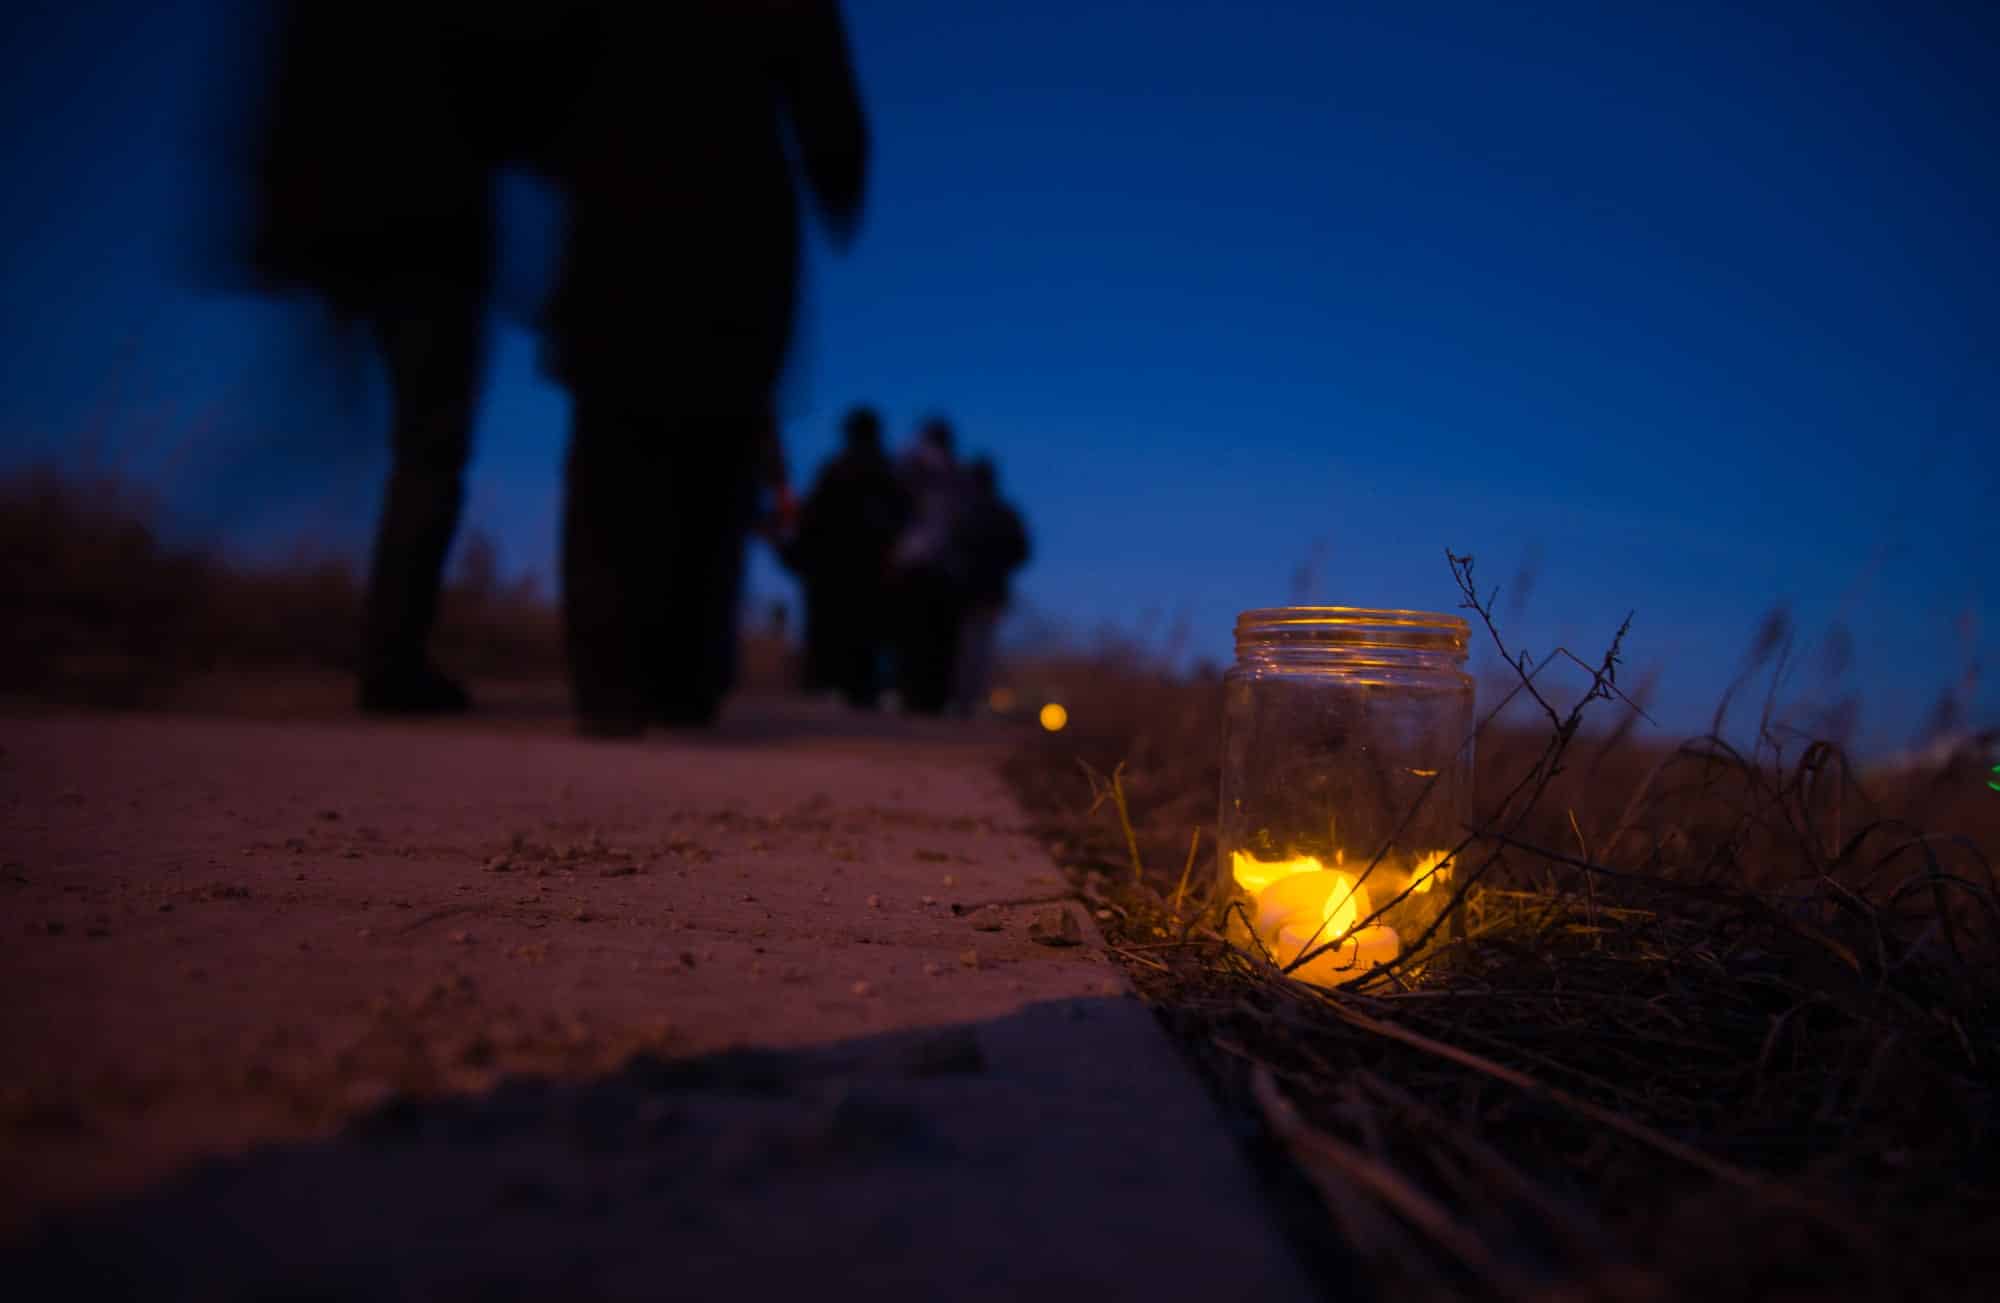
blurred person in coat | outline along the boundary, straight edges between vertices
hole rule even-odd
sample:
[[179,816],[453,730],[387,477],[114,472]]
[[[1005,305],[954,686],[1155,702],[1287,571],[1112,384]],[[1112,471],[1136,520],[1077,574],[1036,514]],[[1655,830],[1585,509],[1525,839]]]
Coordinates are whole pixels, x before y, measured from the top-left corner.
[[971,716],[985,704],[993,669],[998,628],[1010,599],[1011,575],[1031,558],[1030,540],[1020,514],[998,492],[996,467],[991,458],[981,457],[972,462],[968,471],[970,495],[961,526],[966,567],[966,584],[955,673],[953,704],[959,714]]
[[565,612],[573,698],[583,732],[628,737],[650,725],[697,726],[712,722],[733,679],[745,538],[757,515],[760,467],[769,465],[768,427],[792,338],[798,293],[802,187],[838,244],[848,241],[857,225],[865,180],[867,133],[840,12],[833,0],[692,0],[670,5],[600,0],[587,6],[594,27],[575,105],[552,149],[554,178],[570,200],[562,263],[546,314],[545,362],[574,398],[562,535]]
[[435,667],[428,654],[444,563],[459,521],[474,413],[483,382],[496,248],[495,179],[503,162],[533,159],[562,88],[567,6],[440,0],[279,0],[251,11],[271,21],[253,80],[260,84],[239,120],[228,163],[243,211],[229,215],[226,258],[258,291],[311,294],[375,345],[389,382],[392,464],[371,555],[359,650],[359,704],[364,710],[395,713],[462,712],[469,704],[465,689]]
[[822,467],[799,512],[798,527],[783,556],[801,580],[805,606],[804,688],[809,692],[836,691],[851,705],[872,709],[881,697],[883,659],[890,639],[889,557],[910,516],[910,499],[883,446],[881,420],[873,408],[854,407],[842,421],[843,449]]
[[954,431],[946,419],[934,417],[927,420],[897,466],[911,504],[910,517],[890,556],[894,585],[896,682],[902,706],[919,714],[941,714],[950,706],[967,590],[968,568],[964,551],[963,519],[971,497],[967,471],[956,460]]

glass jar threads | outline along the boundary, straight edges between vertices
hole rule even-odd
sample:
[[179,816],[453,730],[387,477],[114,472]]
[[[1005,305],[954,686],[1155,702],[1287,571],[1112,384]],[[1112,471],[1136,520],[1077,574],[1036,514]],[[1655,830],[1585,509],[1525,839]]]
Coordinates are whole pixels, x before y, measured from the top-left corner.
[[1451,897],[1452,851],[1464,835],[1472,781],[1473,681],[1465,671],[1469,627],[1459,617],[1415,611],[1303,606],[1248,610],[1236,621],[1236,662],[1226,676],[1218,858],[1232,939],[1285,965],[1320,950],[1292,975],[1324,986],[1349,981],[1394,958],[1431,926]]

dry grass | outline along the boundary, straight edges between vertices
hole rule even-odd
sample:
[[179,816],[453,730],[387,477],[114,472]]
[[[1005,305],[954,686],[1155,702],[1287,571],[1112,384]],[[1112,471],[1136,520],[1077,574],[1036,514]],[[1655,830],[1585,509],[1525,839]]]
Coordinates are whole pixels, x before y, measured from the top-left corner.
[[[1775,741],[1743,754],[1714,736],[1671,746],[1647,740],[1634,708],[1611,698],[1547,712],[1540,727],[1492,723],[1481,733],[1478,812],[1463,850],[1456,937],[1431,948],[1422,973],[1386,973],[1337,993],[1306,987],[1220,941],[1212,887],[1220,696],[1216,682],[1153,671],[1129,648],[1036,664],[1026,676],[1071,705],[1071,730],[1026,743],[1008,770],[1140,986],[1228,1103],[1283,1148],[1315,1193],[1311,1229],[1354,1293],[1536,1297],[1987,1297],[2000,1273],[2000,922],[1992,860],[2000,845],[2000,800],[1971,762],[1884,782],[1859,780],[1836,749]],[[128,486],[27,471],[0,480],[0,667],[11,692],[96,705],[161,705],[188,674],[237,667],[347,667],[360,591],[350,568],[330,561],[255,572],[164,543]],[[446,596],[439,660],[477,677],[553,677],[562,669],[556,613],[530,589],[498,585],[475,547]],[[1117,779],[1113,802],[1079,764]],[[1609,728],[1591,732],[1586,710],[1612,711]],[[1583,685],[1612,687],[1601,659]]]
[[[350,560],[302,554],[280,564],[254,568],[233,564],[213,551],[166,542],[151,503],[128,480],[32,467],[0,477],[0,693],[48,702],[114,708],[175,706],[190,679],[246,671],[350,672],[355,662],[363,584]],[[437,662],[456,674],[480,681],[557,680],[565,672],[560,613],[535,583],[500,580],[491,543],[475,533],[466,540],[445,589],[432,645]],[[778,690],[789,674],[789,651],[766,636],[745,639],[742,681],[752,691]]]
[[[1540,727],[1488,725],[1480,739],[1479,796],[1450,929],[1434,938],[1421,972],[1383,972],[1336,993],[1306,986],[1220,941],[1211,856],[1187,873],[1190,837],[1212,849],[1221,699],[1216,684],[1135,670],[1124,656],[1065,673],[1075,731],[1032,741],[1012,761],[1009,776],[1088,896],[1135,980],[1226,1101],[1286,1152],[1324,1206],[1312,1229],[1357,1294],[1567,1298],[1988,1297],[2000,1277],[2000,919],[1992,857],[2000,842],[2000,800],[1970,760],[1888,783],[1863,783],[1834,748],[1781,746],[1772,729],[1752,755],[1710,736],[1675,746],[1646,741],[1611,679],[1613,659],[1588,664],[1578,707],[1546,710]],[[1540,704],[1545,675],[1522,666],[1522,700]],[[1077,764],[1119,778],[1114,799]],[[1611,729],[1591,731],[1588,710],[1616,712]],[[1492,610],[1465,584],[1478,616]]]

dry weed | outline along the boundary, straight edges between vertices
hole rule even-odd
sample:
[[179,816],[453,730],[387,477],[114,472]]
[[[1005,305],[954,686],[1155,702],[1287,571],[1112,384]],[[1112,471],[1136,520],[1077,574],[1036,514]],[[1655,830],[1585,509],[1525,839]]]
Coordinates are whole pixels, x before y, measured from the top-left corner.
[[[1622,629],[1595,664],[1559,652],[1537,666],[1509,653],[1467,558],[1450,558],[1463,593],[1547,727],[1483,726],[1477,815],[1467,832],[1450,926],[1407,963],[1333,992],[1305,985],[1221,940],[1213,865],[1193,866],[1190,836],[1213,848],[1221,702],[1216,685],[1104,661],[1089,675],[1069,667],[1072,733],[1030,741],[1009,764],[1010,778],[1087,897],[1110,915],[1106,932],[1135,982],[1230,1106],[1286,1152],[1326,1210],[1316,1223],[1343,1265],[1345,1293],[1557,1298],[1987,1296],[2000,1275],[2000,900],[1990,855],[2000,842],[2000,804],[1970,764],[1868,790],[1839,750],[1820,742],[1789,752],[1769,716],[1751,755],[1712,735],[1670,747],[1643,740],[1640,707],[1616,683]],[[1539,688],[1544,670],[1567,659],[1590,675],[1577,706],[1561,712]],[[1591,733],[1586,712],[1624,702],[1613,728]]]

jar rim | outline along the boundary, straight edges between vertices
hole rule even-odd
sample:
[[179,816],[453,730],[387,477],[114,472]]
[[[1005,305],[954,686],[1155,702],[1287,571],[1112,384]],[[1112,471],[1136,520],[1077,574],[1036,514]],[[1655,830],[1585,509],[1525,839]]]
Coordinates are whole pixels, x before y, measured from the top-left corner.
[[1303,605],[1252,609],[1240,613],[1235,627],[1238,640],[1280,637],[1289,640],[1339,641],[1376,636],[1397,640],[1412,638],[1427,640],[1440,637],[1463,644],[1469,638],[1469,626],[1463,617],[1419,610],[1318,605]]

